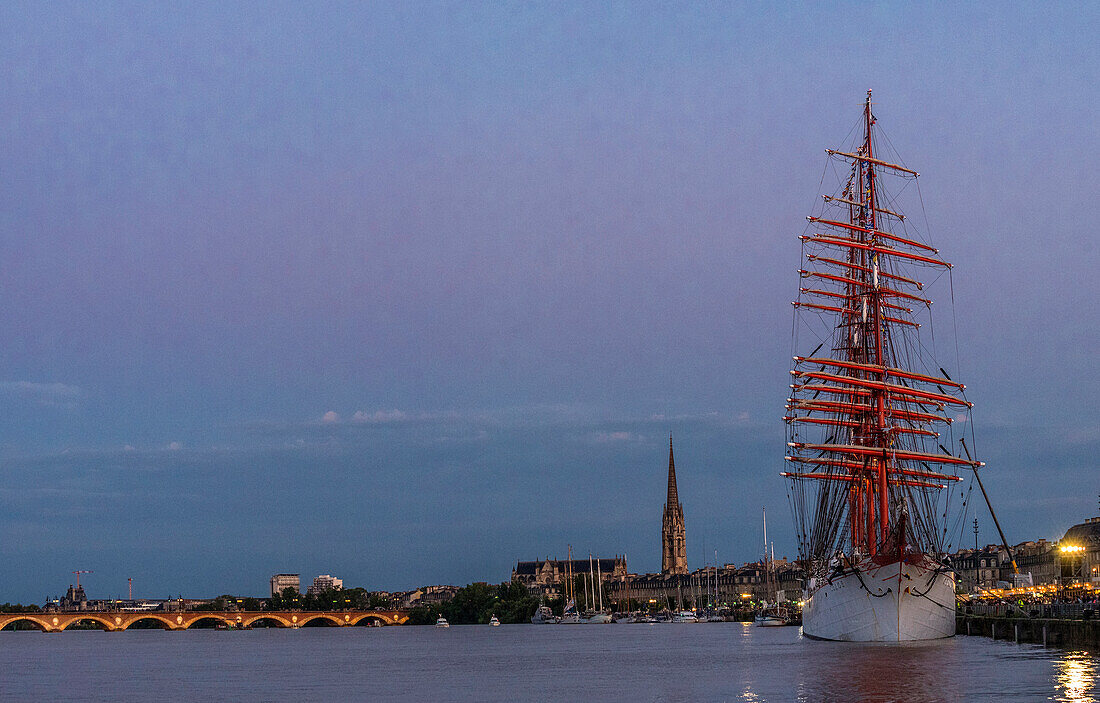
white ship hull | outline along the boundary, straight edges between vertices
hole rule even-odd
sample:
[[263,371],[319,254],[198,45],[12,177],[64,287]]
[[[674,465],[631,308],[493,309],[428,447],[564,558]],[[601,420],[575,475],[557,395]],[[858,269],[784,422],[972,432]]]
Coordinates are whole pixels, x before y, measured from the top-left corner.
[[865,559],[853,570],[849,569],[827,581],[811,581],[805,594],[803,606],[803,634],[816,639],[862,642],[893,642],[938,639],[953,636],[955,632],[955,576],[938,562],[927,560],[914,564],[897,561],[879,564]]

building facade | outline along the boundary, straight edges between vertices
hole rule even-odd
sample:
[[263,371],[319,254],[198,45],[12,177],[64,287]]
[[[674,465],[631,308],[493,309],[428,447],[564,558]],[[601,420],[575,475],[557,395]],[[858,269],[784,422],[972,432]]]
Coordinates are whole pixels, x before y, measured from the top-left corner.
[[300,574],[274,574],[270,580],[270,587],[271,595],[274,596],[281,594],[285,588],[293,588],[296,592],[300,592]]
[[1004,564],[1009,562],[1008,552],[1000,545],[989,545],[984,548],[959,550],[952,555],[951,561],[957,575],[956,586],[957,591],[973,593],[985,591],[999,587],[1002,581]]
[[[1034,585],[1058,583],[1058,572],[1055,554],[1056,549],[1055,544],[1042,539],[1019,543],[1011,549],[1021,575],[1029,575]],[[1003,580],[1011,583],[1013,578],[1012,573],[1011,562],[1003,566]]]
[[542,596],[555,596],[561,594],[561,586],[565,581],[567,569],[576,575],[584,574],[599,578],[604,582],[620,580],[628,574],[625,557],[616,556],[611,558],[585,559],[576,559],[571,562],[564,560],[542,560],[518,562],[512,572],[512,580],[524,584],[532,594]]
[[329,590],[340,590],[343,586],[343,580],[326,574],[315,577],[312,584],[307,591],[308,594],[316,595]]
[[662,574],[688,574],[686,555],[686,533],[682,506],[679,502],[673,452],[672,439],[670,435],[669,448],[669,461],[667,493],[662,522]]
[[60,610],[89,610],[89,602],[83,587],[78,585],[75,589],[71,583],[65,595],[59,600]]
[[1082,583],[1100,584],[1100,517],[1092,517],[1082,523],[1072,526],[1058,543],[1057,557],[1059,578],[1061,584]]
[[431,586],[423,586],[412,591],[393,595],[399,599],[400,608],[412,608],[422,606],[431,606],[452,601],[460,588],[452,585],[433,585]]

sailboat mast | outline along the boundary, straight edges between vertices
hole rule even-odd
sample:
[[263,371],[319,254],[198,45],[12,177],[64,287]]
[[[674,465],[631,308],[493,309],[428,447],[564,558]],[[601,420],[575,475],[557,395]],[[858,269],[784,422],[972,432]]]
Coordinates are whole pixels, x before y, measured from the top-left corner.
[[715,569],[714,576],[714,590],[713,599],[715,611],[717,613],[718,595],[718,563],[717,550],[714,551],[714,565]]
[[566,603],[564,607],[568,607],[568,604],[571,600],[575,602],[574,593],[574,588],[572,568],[572,550],[571,545],[568,545],[567,554],[567,558],[565,570],[566,574]]
[[765,565],[767,561],[767,545],[768,541],[767,537],[766,514],[766,507],[762,508],[763,520],[763,541],[764,547]]
[[596,560],[597,576],[598,598],[598,607],[601,612],[603,611],[602,596],[602,571],[598,554]]
[[594,573],[593,566],[592,555],[590,552],[589,557],[589,566],[588,579],[591,590],[591,600],[589,600],[589,594],[586,590],[586,605],[588,610],[591,610],[593,605],[595,604],[595,585],[593,581]]

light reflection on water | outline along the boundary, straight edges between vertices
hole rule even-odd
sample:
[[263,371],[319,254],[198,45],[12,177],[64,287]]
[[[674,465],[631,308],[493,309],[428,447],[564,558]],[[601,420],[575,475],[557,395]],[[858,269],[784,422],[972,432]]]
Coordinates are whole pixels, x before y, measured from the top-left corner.
[[589,626],[583,627],[520,626],[431,628],[336,628],[247,631],[0,633],[0,700],[243,700],[308,699],[409,701],[557,701],[573,699],[628,701],[858,702],[1023,701],[1094,701],[1098,660],[1093,655],[970,637],[903,645],[865,645],[803,640],[797,628],[758,628],[737,623]]
[[1069,652],[1056,662],[1057,672],[1056,678],[1057,688],[1057,696],[1053,700],[1071,703],[1083,703],[1096,700],[1093,695],[1095,684],[1097,664],[1094,657],[1085,652]]

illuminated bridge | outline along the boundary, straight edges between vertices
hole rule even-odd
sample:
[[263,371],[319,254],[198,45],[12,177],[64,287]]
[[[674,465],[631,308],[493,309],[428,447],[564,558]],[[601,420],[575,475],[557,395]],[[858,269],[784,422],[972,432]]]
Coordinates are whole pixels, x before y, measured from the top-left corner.
[[113,612],[68,612],[0,613],[0,630],[16,623],[26,623],[43,632],[59,632],[81,622],[108,631],[123,631],[142,621],[142,628],[157,627],[167,630],[185,630],[197,625],[243,629],[256,626],[290,628],[308,626],[400,625],[408,621],[408,612],[399,610],[362,610],[358,611],[259,611]]

